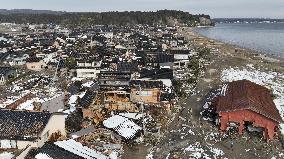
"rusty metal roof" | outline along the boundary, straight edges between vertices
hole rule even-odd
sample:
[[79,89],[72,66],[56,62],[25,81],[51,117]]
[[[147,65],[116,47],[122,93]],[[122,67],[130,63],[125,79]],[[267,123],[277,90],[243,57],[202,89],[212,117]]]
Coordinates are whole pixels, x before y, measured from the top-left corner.
[[216,104],[216,111],[219,112],[226,112],[247,109],[253,111],[277,122],[281,122],[283,120],[282,119],[273,101],[271,94],[269,90],[263,86],[259,85],[247,80],[239,80],[241,81],[236,81],[228,83],[228,86],[225,94],[226,95],[217,97]]

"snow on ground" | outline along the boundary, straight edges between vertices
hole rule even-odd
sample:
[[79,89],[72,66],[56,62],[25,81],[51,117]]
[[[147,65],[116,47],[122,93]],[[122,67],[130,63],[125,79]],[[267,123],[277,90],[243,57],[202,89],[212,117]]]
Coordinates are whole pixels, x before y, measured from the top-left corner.
[[231,68],[223,70],[221,74],[221,80],[224,82],[228,82],[245,79],[249,80],[260,85],[262,85],[272,90],[273,94],[277,97],[273,100],[282,117],[284,120],[284,75],[280,73],[269,71],[265,72],[258,70],[255,69],[251,67],[250,70],[247,69]]
[[205,150],[201,148],[201,144],[198,142],[194,143],[196,144],[189,145],[186,149],[185,147],[184,151],[190,152],[190,157],[193,158],[197,158],[195,159],[202,158],[209,158],[209,157],[205,152],[204,154]]
[[14,155],[10,152],[4,152],[0,154],[0,159],[10,159],[14,158]]
[[224,155],[224,153],[221,149],[217,148],[209,147],[211,152],[213,153],[214,158],[221,158],[219,157]]
[[27,101],[21,104],[17,107],[17,109],[26,110],[33,110],[34,108],[34,104],[33,106],[34,100],[35,99],[30,99],[32,100],[27,100]]
[[214,158],[215,159],[219,158],[224,155],[224,153],[221,149],[215,148],[211,146],[207,146],[207,147],[210,151],[210,155],[208,155],[206,151],[202,148],[202,145],[198,142],[194,142],[196,143],[189,145],[186,149],[185,147],[184,152],[190,152],[190,157],[193,158],[197,159],[201,158],[208,159]]
[[146,159],[154,159],[153,152],[152,150],[147,154]]

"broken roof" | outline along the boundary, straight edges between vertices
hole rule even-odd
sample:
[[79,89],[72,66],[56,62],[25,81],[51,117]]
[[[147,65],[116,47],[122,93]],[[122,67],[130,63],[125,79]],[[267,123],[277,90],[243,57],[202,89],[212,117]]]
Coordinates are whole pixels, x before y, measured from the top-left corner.
[[80,107],[87,108],[91,105],[97,94],[96,92],[89,90],[88,90],[83,97],[83,98],[80,99],[79,102]]
[[43,112],[38,112],[18,111],[0,109],[0,138],[3,139],[15,139],[28,140],[32,140],[38,138],[38,137],[43,130],[47,124],[52,114],[51,113]]
[[247,80],[239,80],[241,81],[236,81],[228,83],[227,89],[223,96],[218,97],[216,102],[216,111],[219,112],[223,112],[247,109],[251,110],[277,122],[281,122],[282,120],[278,111],[274,103],[271,95],[269,90],[268,89],[264,87]]

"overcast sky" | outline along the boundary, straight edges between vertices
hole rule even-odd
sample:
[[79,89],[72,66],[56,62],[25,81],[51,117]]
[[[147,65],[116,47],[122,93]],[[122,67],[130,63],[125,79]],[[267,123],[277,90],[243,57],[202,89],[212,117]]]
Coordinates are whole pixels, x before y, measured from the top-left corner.
[[42,9],[46,10],[67,11],[90,11],[94,12],[109,11],[139,10],[144,11],[155,11],[161,9],[172,9],[179,10],[188,11],[192,13],[199,13],[210,14],[213,18],[224,17],[249,17],[280,18],[284,18],[284,0],[0,0],[0,9]]

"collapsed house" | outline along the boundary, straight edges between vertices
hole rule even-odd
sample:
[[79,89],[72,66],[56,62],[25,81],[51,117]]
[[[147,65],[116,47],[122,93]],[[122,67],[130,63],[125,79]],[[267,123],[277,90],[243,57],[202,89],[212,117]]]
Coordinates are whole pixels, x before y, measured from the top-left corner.
[[142,102],[148,104],[159,104],[160,102],[161,89],[163,86],[163,82],[154,80],[132,80],[131,82],[130,80],[131,90],[131,101],[135,103]]
[[247,80],[239,80],[241,81],[236,81],[226,84],[222,89],[221,94],[213,103],[215,109],[218,114],[219,118],[220,128],[222,131],[226,131],[230,124],[238,125],[238,130],[239,134],[243,134],[244,128],[245,130],[245,125],[250,125],[255,128],[261,128],[263,135],[265,139],[273,139],[276,134],[276,131],[280,122],[282,122],[281,117],[274,103],[271,95],[269,90],[264,87],[251,82]]

